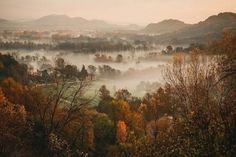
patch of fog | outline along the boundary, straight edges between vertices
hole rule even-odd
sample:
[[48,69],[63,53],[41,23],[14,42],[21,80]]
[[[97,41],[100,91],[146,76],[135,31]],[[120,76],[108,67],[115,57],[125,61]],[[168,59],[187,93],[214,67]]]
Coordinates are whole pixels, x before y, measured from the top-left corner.
[[76,67],[80,67],[83,65],[87,66],[89,65],[93,65],[97,67],[100,66],[104,65],[108,65],[114,68],[124,72],[131,68],[142,70],[152,67],[156,67],[160,65],[166,64],[170,59],[170,57],[168,56],[161,56],[160,54],[160,59],[157,61],[140,61],[140,59],[139,58],[144,56],[147,52],[143,51],[140,51],[136,52],[121,52],[103,53],[100,54],[106,54],[104,55],[111,56],[114,60],[118,54],[121,54],[123,56],[124,60],[125,61],[121,63],[111,62],[97,62],[93,59],[95,59],[95,54],[83,54],[67,53],[63,53],[59,56],[65,59],[65,61],[69,63],[78,66]]
[[110,56],[114,59],[118,54],[122,54],[124,58],[124,62],[120,63],[112,62],[105,62],[107,63],[99,62],[95,62],[94,59],[95,58],[94,54],[90,54],[88,55],[84,54],[80,54],[68,53],[70,54],[63,53],[60,57],[64,58],[66,62],[76,65],[77,67],[81,67],[83,65],[87,66],[89,65],[93,65],[97,67],[100,66],[104,65],[108,65],[112,67],[121,71],[121,76],[115,78],[110,79],[112,78],[99,79],[101,80],[96,83],[96,89],[100,88],[101,85],[105,84],[109,90],[113,93],[118,89],[122,89],[121,88],[129,90],[131,93],[137,96],[142,96],[147,92],[156,90],[154,89],[147,89],[149,90],[141,89],[137,89],[137,87],[141,82],[150,83],[154,83],[156,82],[161,84],[164,83],[163,77],[162,76],[163,66],[168,63],[171,59],[171,57],[167,56],[160,56],[160,59],[157,61],[140,61],[137,63],[140,57],[144,56],[147,52],[138,52],[134,54],[132,53],[134,52],[127,52],[123,53],[121,52],[113,53],[115,52],[111,53],[102,53]]
[[[112,93],[118,89],[122,89],[121,88],[129,90],[131,93],[137,96],[143,96],[146,92],[150,91],[154,91],[156,89],[147,89],[149,90],[137,88],[141,83],[151,84],[154,83],[160,83],[158,84],[164,83],[162,76],[163,65],[167,64],[171,60],[171,56],[158,56],[158,60],[140,60],[140,56],[141,57],[145,56],[148,52],[143,51],[133,52],[123,52],[101,53],[110,56],[111,56],[114,60],[119,53],[123,56],[124,62],[120,63],[114,62],[97,62],[93,59],[95,59],[95,54],[79,54],[67,52],[41,51],[17,51],[17,53],[18,57],[30,55],[31,56],[43,57],[44,56],[49,60],[50,64],[54,64],[54,60],[59,57],[64,58],[65,62],[70,64],[75,65],[80,69],[84,64],[87,68],[88,65],[93,65],[97,67],[104,65],[108,65],[111,67],[121,71],[121,76],[114,78],[99,78],[94,85],[94,90],[98,90],[101,85],[106,85]],[[39,69],[40,65],[35,62],[30,62],[30,65],[36,69]],[[150,88],[157,88],[155,87],[147,87]]]

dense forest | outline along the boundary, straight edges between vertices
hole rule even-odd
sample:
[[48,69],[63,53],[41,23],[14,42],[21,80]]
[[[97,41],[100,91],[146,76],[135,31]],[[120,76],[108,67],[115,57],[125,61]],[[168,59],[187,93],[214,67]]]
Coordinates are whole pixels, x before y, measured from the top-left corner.
[[[236,37],[226,32],[220,40],[213,42],[202,49],[196,48],[191,49],[186,53],[173,53],[173,61],[165,66],[163,74],[166,83],[152,93],[148,93],[142,98],[133,96],[127,89],[118,89],[113,95],[104,84],[96,94],[100,100],[97,106],[90,105],[94,98],[85,94],[89,88],[92,80],[87,78],[94,72],[94,66],[89,69],[84,66],[80,69],[63,61],[63,59],[57,59],[51,73],[44,72],[39,76],[33,75],[27,65],[18,62],[10,55],[0,53],[0,157],[7,157],[122,157],[151,157],[168,156],[175,157],[224,156],[234,157],[236,153],[236,62]],[[61,44],[60,48],[76,47],[80,45]],[[100,71],[108,70],[115,71],[109,67],[100,67]],[[14,45],[30,47],[29,43]],[[129,49],[129,45],[124,46],[120,45],[122,49]],[[8,46],[5,42],[2,46]],[[97,45],[102,48],[101,44]]]

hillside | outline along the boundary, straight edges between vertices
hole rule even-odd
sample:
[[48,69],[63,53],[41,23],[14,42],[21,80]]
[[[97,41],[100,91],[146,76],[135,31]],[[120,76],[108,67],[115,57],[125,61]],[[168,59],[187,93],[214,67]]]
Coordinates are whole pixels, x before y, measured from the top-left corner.
[[76,31],[93,30],[104,30],[115,29],[119,27],[119,26],[112,24],[110,24],[104,21],[100,20],[89,20],[79,17],[70,17],[66,15],[48,15],[35,20],[27,21],[28,22],[11,21],[0,19],[0,29],[4,30],[5,29],[11,30],[12,29],[19,29],[23,30],[28,29],[35,30],[33,29],[44,30],[72,30]]
[[142,31],[146,33],[155,34],[162,34],[176,31],[186,27],[190,25],[188,24],[187,24],[181,21],[172,19],[168,19],[170,20],[164,20],[158,23],[152,23],[145,27]]
[[10,29],[20,28],[20,26],[18,22],[15,22],[1,18],[0,19],[0,30],[12,30]]
[[10,21],[2,19],[0,19],[0,29],[4,30],[5,29],[9,29],[7,30],[14,29],[19,29],[23,30],[28,29],[35,30],[33,29],[44,30],[67,30],[78,31],[97,30],[101,30],[99,31],[108,30],[135,30],[140,29],[140,27],[136,25],[125,25],[117,25],[108,23],[102,20],[92,19],[94,20],[88,20],[81,17],[70,17],[66,15],[47,15],[49,16],[45,16],[38,19],[25,22]]
[[174,43],[179,44],[177,43],[196,42],[204,42],[217,39],[219,38],[223,31],[228,30],[233,31],[231,32],[236,33],[236,15],[235,13],[231,13],[225,12],[226,13],[221,13],[217,15],[211,16],[204,21],[202,21],[198,23],[184,28],[175,32],[172,32],[156,36],[155,40],[162,43]]
[[7,22],[9,22],[7,20],[0,18],[0,23]]
[[106,23],[105,21],[97,20],[89,20],[79,17],[70,17],[66,15],[49,15],[40,18],[34,21],[29,22],[28,25],[34,28],[49,29],[57,29],[76,30],[100,30],[109,28],[113,28],[116,26]]

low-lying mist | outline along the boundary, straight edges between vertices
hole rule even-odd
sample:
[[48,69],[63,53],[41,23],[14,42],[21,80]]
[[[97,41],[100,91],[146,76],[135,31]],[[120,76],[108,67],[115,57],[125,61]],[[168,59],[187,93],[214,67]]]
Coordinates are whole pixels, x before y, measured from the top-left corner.
[[[154,92],[157,87],[161,86],[164,81],[162,77],[163,66],[172,60],[170,56],[161,55],[156,52],[142,51],[128,52],[130,51],[120,52],[108,52],[104,53],[104,52],[93,54],[75,53],[62,51],[58,52],[52,51],[29,51],[25,52],[21,51],[13,51],[11,52],[7,51],[6,53],[11,53],[17,60],[22,62],[22,57],[26,58],[23,62],[27,64],[35,71],[40,70],[47,65],[54,65],[57,58],[63,58],[67,64],[76,65],[80,70],[84,64],[87,69],[90,64],[96,67],[96,79],[93,81],[91,89],[95,90],[99,89],[101,85],[106,85],[109,90],[113,93],[117,90],[122,88],[130,91],[133,95],[142,97],[146,92]],[[100,70],[105,66],[111,68],[118,72],[117,75],[110,74],[104,75],[100,75]],[[27,59],[27,56],[29,56],[38,58],[34,60]]]

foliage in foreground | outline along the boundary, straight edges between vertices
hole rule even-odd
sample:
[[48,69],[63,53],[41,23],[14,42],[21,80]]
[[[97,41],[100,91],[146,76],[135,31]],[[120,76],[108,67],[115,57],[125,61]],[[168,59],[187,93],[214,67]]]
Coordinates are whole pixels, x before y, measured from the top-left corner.
[[[207,56],[198,50],[194,50],[187,55],[180,54],[174,55],[173,63],[166,67],[164,74],[166,85],[152,93],[148,93],[142,98],[133,97],[126,89],[117,90],[113,97],[104,85],[99,90],[100,103],[95,108],[89,105],[91,100],[84,98],[84,93],[87,89],[88,82],[80,78],[85,78],[81,72],[76,87],[73,83],[69,83],[60,75],[51,86],[53,90],[43,91],[41,87],[28,83],[30,77],[25,66],[21,65],[8,56],[0,55],[1,74],[0,89],[0,156],[27,156],[42,157],[46,156],[59,157],[81,157],[85,156],[106,157],[144,157],[173,156],[233,156],[236,152],[236,79],[235,75],[236,39],[226,34],[223,39],[211,45],[206,51],[213,53],[225,52],[221,55]],[[10,63],[10,68],[6,68],[6,63]],[[16,68],[21,70],[16,74]],[[24,74],[24,78],[18,77]]]

